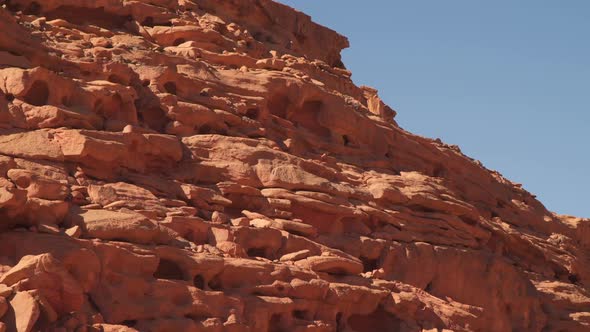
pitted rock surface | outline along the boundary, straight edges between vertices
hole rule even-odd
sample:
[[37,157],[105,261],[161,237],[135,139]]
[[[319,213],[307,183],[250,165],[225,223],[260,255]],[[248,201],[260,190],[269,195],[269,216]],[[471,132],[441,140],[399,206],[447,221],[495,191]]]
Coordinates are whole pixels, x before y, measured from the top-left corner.
[[396,112],[382,102],[374,88],[355,86],[339,54],[349,44],[346,38],[311,21],[310,17],[271,0],[45,0],[3,0],[0,15],[0,331],[359,331],[590,331],[590,220],[553,214],[524,189],[443,142],[410,134],[394,122]]

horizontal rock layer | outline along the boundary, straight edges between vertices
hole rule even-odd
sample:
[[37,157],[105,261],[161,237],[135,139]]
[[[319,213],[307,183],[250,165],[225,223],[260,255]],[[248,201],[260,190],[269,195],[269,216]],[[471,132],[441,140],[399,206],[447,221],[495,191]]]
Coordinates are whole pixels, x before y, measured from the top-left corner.
[[340,51],[349,41],[288,7],[269,0],[149,0],[140,1],[0,0],[0,232],[0,331],[449,331],[586,331],[590,329],[590,220],[552,214],[527,191],[440,141],[416,136],[401,129],[394,121],[395,111],[382,102],[373,88],[355,86],[340,59]]

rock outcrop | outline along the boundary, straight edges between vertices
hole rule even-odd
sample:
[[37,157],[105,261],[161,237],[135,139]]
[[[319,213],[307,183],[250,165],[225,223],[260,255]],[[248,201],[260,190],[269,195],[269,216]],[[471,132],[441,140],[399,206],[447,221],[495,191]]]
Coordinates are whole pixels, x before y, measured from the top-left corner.
[[462,154],[459,148],[403,131],[394,120],[395,112],[381,101],[375,89],[355,86],[339,57],[348,39],[312,22],[308,16],[271,0],[45,0],[0,0],[0,268],[0,331],[359,331],[590,331],[590,220],[552,214],[527,191]]

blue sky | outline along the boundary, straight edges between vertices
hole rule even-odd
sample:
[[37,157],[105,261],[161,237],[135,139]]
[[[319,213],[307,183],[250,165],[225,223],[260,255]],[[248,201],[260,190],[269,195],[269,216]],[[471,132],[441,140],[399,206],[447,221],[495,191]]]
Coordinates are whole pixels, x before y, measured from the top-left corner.
[[496,170],[538,196],[548,209],[559,213],[590,217],[590,20],[590,1],[508,0],[484,1],[462,0],[435,1],[417,0],[406,1],[390,0],[339,1],[333,0],[283,0],[282,2],[308,14],[317,22],[333,29],[348,37],[352,47],[343,52],[344,63],[353,73],[354,83],[376,87],[384,101],[398,111],[397,121],[404,128],[414,133],[459,145],[464,153],[483,162],[486,167]]

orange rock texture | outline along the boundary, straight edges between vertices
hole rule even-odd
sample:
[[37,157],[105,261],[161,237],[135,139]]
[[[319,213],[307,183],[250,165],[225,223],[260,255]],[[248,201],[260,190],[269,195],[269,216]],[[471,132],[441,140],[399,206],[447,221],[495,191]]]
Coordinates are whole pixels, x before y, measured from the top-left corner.
[[339,56],[348,39],[311,21],[309,16],[270,0],[3,0],[0,17],[0,331],[150,331],[322,331],[590,331],[590,220],[553,214],[523,188],[461,153],[458,147],[411,134],[395,124],[395,112],[381,101],[375,89],[354,85]]

